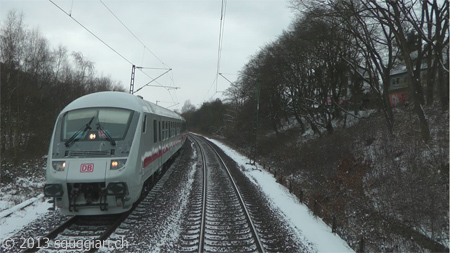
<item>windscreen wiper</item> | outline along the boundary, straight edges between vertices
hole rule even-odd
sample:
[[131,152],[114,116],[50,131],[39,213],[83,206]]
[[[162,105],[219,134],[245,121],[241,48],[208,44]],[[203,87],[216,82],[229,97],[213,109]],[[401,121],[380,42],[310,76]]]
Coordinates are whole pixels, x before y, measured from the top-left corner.
[[113,146],[117,145],[116,144],[115,140],[114,140],[106,130],[104,130],[99,121],[97,124],[97,130],[102,131],[102,132],[104,135],[106,140],[108,140],[111,144]]
[[82,135],[87,131],[91,129],[90,125],[95,117],[94,115],[90,120],[84,127],[80,129],[76,132],[65,142],[65,146],[67,147],[71,146],[69,145],[74,142],[79,140],[81,138],[77,138],[80,134]]

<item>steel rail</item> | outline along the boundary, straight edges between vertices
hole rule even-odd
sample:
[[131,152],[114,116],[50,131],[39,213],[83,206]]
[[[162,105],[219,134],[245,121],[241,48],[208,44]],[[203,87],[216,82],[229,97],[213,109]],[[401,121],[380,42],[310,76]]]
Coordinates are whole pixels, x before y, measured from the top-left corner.
[[[102,234],[92,241],[96,242],[99,241],[101,242],[106,241],[110,236],[126,219],[136,208],[145,198],[150,192],[154,186],[156,186],[159,181],[165,173],[170,167],[170,165],[173,160],[175,156],[173,156],[169,161],[165,163],[161,172],[157,177],[155,182],[153,182],[150,188],[145,196],[141,196],[138,201],[134,203],[132,207],[127,211],[123,213],[112,223],[108,227]],[[29,248],[24,250],[24,252],[36,252],[39,250],[51,240],[53,240],[66,229],[76,223],[80,220],[82,216],[73,216],[65,222],[44,236],[41,237],[34,242],[33,246]],[[95,252],[100,249],[95,246],[99,244],[94,244],[92,248],[87,252]]]
[[206,210],[207,188],[207,174],[206,155],[204,150],[197,139],[198,137],[193,135],[189,135],[190,138],[195,142],[196,142],[199,147],[202,159],[203,177],[202,199],[201,223],[200,228],[200,233],[198,247],[198,252],[201,253],[204,251],[204,244],[206,217]]
[[31,198],[25,201],[6,210],[0,212],[0,219],[3,219],[8,217],[18,211],[23,210],[28,207],[39,201],[44,198],[44,194],[41,194],[33,198]]
[[249,223],[252,229],[252,233],[254,237],[256,240],[257,247],[259,252],[265,252],[264,247],[259,236],[253,221],[247,208],[244,201],[242,196],[230,172],[224,161],[220,155],[215,148],[211,145],[209,141],[206,140],[207,145],[211,148],[219,159],[228,175],[231,181],[237,196],[238,196],[239,200],[240,203],[246,215],[247,220]]
[[[46,235],[40,238],[34,243],[33,247],[24,250],[24,252],[37,252],[47,242],[54,239],[67,228],[68,228],[77,222],[82,216],[73,216],[73,217]],[[108,239],[109,237],[120,225],[136,208],[145,197],[145,196],[139,199],[138,201],[134,203],[131,209],[121,214],[118,219],[113,222],[101,235],[94,240],[94,242],[98,241],[102,242]],[[95,246],[98,244],[94,244],[94,246],[87,252],[95,252],[100,249]],[[147,194],[151,191],[149,190]],[[156,186],[156,181],[155,184]]]
[[24,252],[36,252],[44,245],[49,241],[47,240],[53,240],[59,234],[72,225],[78,221],[79,217],[80,216],[74,216],[68,220],[46,235],[42,237],[41,237],[34,243],[33,247],[24,250]]
[[[98,237],[95,241],[99,241],[102,242],[106,241],[109,237],[122,223],[134,210],[138,205],[139,204],[135,204],[130,210],[124,213],[112,224],[108,227],[103,234]],[[96,244],[93,245],[95,246],[91,248],[88,252],[95,252],[99,250],[100,249],[96,247]]]
[[201,232],[199,242],[199,252],[203,252],[204,243],[204,230],[205,226],[206,202],[206,164],[205,153],[204,149],[200,144],[198,139],[202,139],[207,146],[211,149],[218,158],[222,166],[225,170],[236,194],[238,198],[241,207],[245,214],[245,217],[251,229],[251,233],[255,239],[255,242],[258,252],[266,252],[257,231],[254,223],[246,206],[242,196],[229,170],[224,161],[220,155],[214,147],[203,137],[195,135],[195,137],[191,137],[193,138],[200,148],[203,158],[204,175],[203,201],[202,219]]

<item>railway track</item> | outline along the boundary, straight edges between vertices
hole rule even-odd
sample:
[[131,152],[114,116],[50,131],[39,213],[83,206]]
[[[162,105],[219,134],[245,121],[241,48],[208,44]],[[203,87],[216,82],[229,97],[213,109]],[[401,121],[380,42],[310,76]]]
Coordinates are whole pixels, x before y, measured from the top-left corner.
[[29,199],[9,209],[0,212],[0,220],[6,218],[10,216],[15,212],[22,210],[32,205],[41,200],[44,196],[45,195],[41,194],[36,197]]
[[112,248],[116,247],[114,241],[107,241],[109,237],[133,211],[135,206],[132,209],[122,214],[114,215],[92,216],[74,216],[49,233],[35,241],[34,245],[24,252],[35,252],[41,249],[48,251],[75,250],[94,252],[100,247]]
[[134,204],[130,210],[122,214],[110,215],[80,216],[73,216],[55,229],[45,235],[32,241],[34,244],[23,252],[36,252],[40,250],[61,252],[68,250],[94,252],[100,248],[124,250],[128,246],[126,242],[121,234],[140,221],[146,214],[156,196],[158,196],[162,190],[164,182],[170,177],[171,172],[170,165],[173,159],[166,164],[162,172],[156,180],[151,186],[146,195],[141,198],[138,202]]
[[202,173],[199,173],[198,178],[202,182],[202,186],[194,189],[196,198],[188,215],[186,221],[187,230],[182,234],[181,238],[180,247],[181,251],[202,252],[264,252],[265,248],[261,240],[256,227],[240,193],[238,188],[225,163],[215,149],[203,139],[190,134],[190,138],[198,145],[201,156],[202,164]]
[[[31,252],[41,249],[45,251],[58,251],[74,249],[65,245],[55,245],[55,240],[70,241],[104,241],[121,244],[121,239],[129,243],[129,247],[115,248],[119,251],[147,252],[158,249],[165,252],[301,252],[308,251],[293,234],[288,225],[280,220],[260,191],[240,170],[238,166],[233,166],[233,161],[217,149],[220,155],[203,140],[190,137],[186,143],[193,148],[182,155],[181,160],[174,163],[157,182],[147,195],[128,216],[124,217],[124,221],[114,225],[112,220],[122,219],[117,216],[111,216],[101,220],[97,217],[76,217],[56,229],[52,229],[68,218],[58,216],[47,220],[42,218],[44,226],[33,225],[13,237],[8,238],[7,242],[15,241],[15,248],[5,248],[6,244],[1,247],[11,253],[23,251],[23,238],[34,240],[35,244],[26,251]],[[36,236],[50,230],[41,240]],[[95,248],[84,247],[83,251],[95,251]],[[115,231],[110,234],[107,230]],[[100,247],[102,251],[107,247]]]

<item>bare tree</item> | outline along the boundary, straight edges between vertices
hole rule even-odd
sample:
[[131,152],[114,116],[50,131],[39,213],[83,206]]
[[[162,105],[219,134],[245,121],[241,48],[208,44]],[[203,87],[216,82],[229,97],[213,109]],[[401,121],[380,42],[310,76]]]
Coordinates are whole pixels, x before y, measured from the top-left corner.
[[63,80],[63,78],[61,77],[64,67],[68,65],[68,60],[67,49],[61,45],[59,45],[52,53],[53,55],[52,59],[53,57],[54,64],[53,69],[54,75],[53,82],[57,83],[58,82]]
[[[394,35],[392,29],[383,23],[378,22],[372,11],[364,1],[338,1],[336,2],[330,1],[329,5],[333,10],[336,19],[341,20],[345,26],[344,30],[353,36],[353,46],[358,49],[360,57],[347,60],[352,67],[354,72],[367,83],[368,83],[378,98],[379,104],[384,114],[389,132],[393,134],[394,118],[389,98],[389,93],[391,81],[391,74],[397,63],[399,51],[394,44]],[[380,84],[377,77],[382,79]]]
[[194,105],[192,104],[190,100],[186,100],[181,110],[182,115],[183,114],[188,112],[195,111],[196,109]]
[[1,97],[2,119],[1,125],[2,131],[2,154],[6,151],[10,151],[12,155],[16,155],[20,152],[21,137],[20,132],[21,124],[21,107],[14,106],[20,101],[19,90],[20,83],[18,79],[18,74],[21,69],[25,45],[26,32],[23,22],[23,14],[18,14],[14,11],[8,13],[7,19],[2,26],[1,30],[0,53],[1,62],[3,63],[1,74]]
[[[443,32],[438,28],[443,24],[448,27],[448,21],[444,21],[448,15],[448,11],[442,15],[437,14],[436,18],[439,19],[437,27],[436,34],[432,36],[427,34],[427,30],[432,31],[430,27],[435,25],[426,21],[432,21],[428,9],[429,4],[435,10],[439,9],[436,2],[432,3],[425,1],[421,1],[414,3],[403,1],[389,1],[385,7],[373,1],[369,3],[379,10],[379,20],[385,23],[393,29],[396,41],[399,45],[408,73],[408,78],[411,88],[411,92],[414,104],[414,109],[419,119],[422,134],[424,141],[428,141],[430,137],[430,131],[426,117],[421,106],[424,104],[424,94],[421,79],[422,68],[423,64],[422,60],[426,57],[432,57],[432,55],[425,55],[432,50],[426,48],[423,44],[428,38],[439,37],[439,42],[432,41],[428,41],[428,47],[434,47],[431,45],[436,44],[434,48],[438,48],[441,52],[437,52],[438,57],[434,58],[436,62],[442,62],[442,52],[443,48],[441,48],[444,38],[449,36],[446,31]],[[411,41],[408,41],[408,35],[412,33],[408,31],[408,27],[414,27],[414,33],[420,34],[420,39],[416,40],[415,48],[410,46]],[[448,9],[448,1],[444,1],[443,8]],[[424,29],[425,24],[430,28]],[[416,7],[421,8],[416,12]],[[432,68],[431,65],[426,67]],[[446,85],[448,88],[448,80]],[[434,75],[431,70],[431,75]]]
[[74,53],[72,66],[68,58],[66,49],[61,46],[55,50],[50,50],[49,42],[41,34],[38,29],[28,29],[23,23],[23,15],[11,10],[2,25],[0,30],[1,104],[1,155],[16,163],[23,159],[42,156],[45,149],[42,145],[49,141],[54,121],[61,109],[74,99],[85,94],[102,90],[124,90],[119,83],[111,81],[109,77],[96,77],[93,63],[83,57],[81,53]]

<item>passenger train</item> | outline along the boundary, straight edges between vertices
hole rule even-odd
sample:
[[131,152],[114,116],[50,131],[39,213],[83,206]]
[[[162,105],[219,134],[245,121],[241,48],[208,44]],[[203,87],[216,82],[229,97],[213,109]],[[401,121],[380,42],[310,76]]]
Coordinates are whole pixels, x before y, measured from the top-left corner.
[[186,140],[185,127],[185,120],[174,112],[144,100],[140,97],[121,92],[99,92],[80,97],[69,104],[60,113],[56,121],[50,143],[46,171],[46,183],[44,187],[44,196],[53,198],[54,204],[64,215],[94,215],[120,213],[129,210],[132,206],[148,188],[149,184],[162,169],[164,164],[178,151]]

